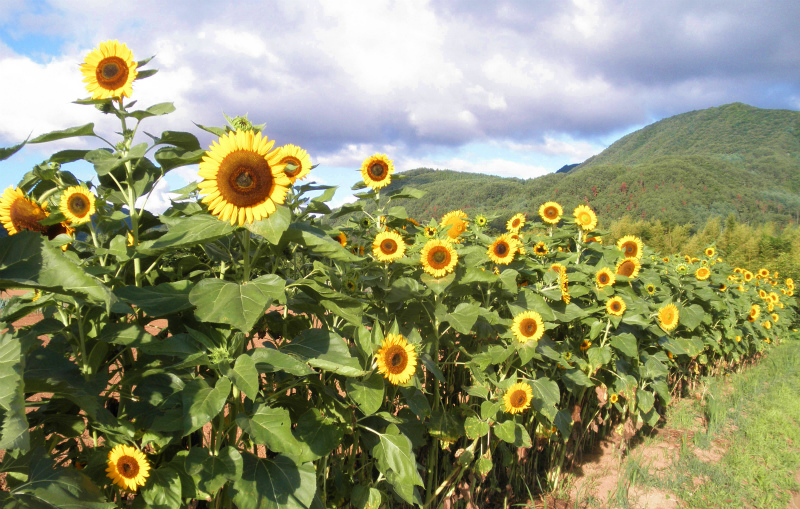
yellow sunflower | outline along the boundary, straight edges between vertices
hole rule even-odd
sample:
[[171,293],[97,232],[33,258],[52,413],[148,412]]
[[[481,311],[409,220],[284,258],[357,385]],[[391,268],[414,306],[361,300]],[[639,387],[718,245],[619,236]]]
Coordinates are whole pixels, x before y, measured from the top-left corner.
[[617,265],[615,269],[616,274],[626,276],[630,278],[634,278],[638,276],[641,265],[637,258],[625,258],[624,260],[620,261]]
[[91,215],[95,214],[95,197],[90,191],[82,186],[73,186],[64,191],[60,200],[59,209],[68,221],[74,225],[79,225],[90,221]]
[[525,222],[525,216],[521,213],[517,213],[509,219],[506,225],[508,231],[513,232],[518,232],[524,226]]
[[628,235],[623,237],[617,242],[617,246],[623,253],[626,258],[633,258],[642,259],[643,243],[640,238],[632,235]]
[[546,223],[553,225],[557,224],[560,220],[563,213],[563,209],[558,203],[550,201],[545,203],[540,206],[539,210],[539,214],[543,221]]
[[345,286],[347,290],[351,292],[355,292],[358,288],[356,281],[352,279],[348,279],[345,283]]
[[673,304],[669,304],[659,309],[658,316],[659,324],[661,328],[668,332],[676,328],[678,324],[679,316],[679,309]]
[[761,308],[758,304],[753,304],[750,309],[748,319],[750,322],[754,322],[758,318],[760,314]]
[[568,284],[568,278],[566,270],[562,270],[559,275],[559,279],[560,287],[562,295],[562,301],[566,304],[570,304],[571,298],[569,291]]
[[378,234],[373,243],[373,255],[380,261],[387,262],[391,262],[402,258],[405,252],[406,246],[401,236],[397,232],[387,231]]
[[614,393],[616,394],[611,394],[609,397],[609,401],[611,404],[615,404],[618,402],[619,398],[618,394]]
[[440,227],[444,228],[450,226],[449,231],[448,229],[447,234],[454,242],[460,242],[459,236],[466,230],[467,223],[466,219],[468,218],[467,214],[460,210],[456,210],[448,213],[443,216],[440,223]]
[[773,303],[778,303],[780,299],[777,293],[773,292],[769,292],[768,296],[769,300]]
[[421,252],[421,263],[424,271],[429,274],[438,278],[452,272],[458,261],[458,254],[449,242],[438,239],[432,239],[425,244]]
[[45,234],[47,230],[47,227],[38,222],[48,217],[47,211],[31,199],[27,198],[21,189],[8,187],[0,200],[0,220],[10,235],[16,234],[23,230],[30,230]]
[[758,290],[759,297],[763,300],[763,299],[767,299],[767,293],[765,290],[761,289]]
[[393,161],[383,154],[376,154],[364,160],[361,167],[361,173],[364,183],[372,189],[377,190],[387,186],[391,183],[391,175],[394,171]]
[[542,336],[544,332],[543,320],[539,313],[532,311],[526,311],[517,315],[514,319],[512,326],[512,331],[517,340],[521,343],[525,343],[529,341],[538,341]]
[[347,237],[344,233],[340,231],[334,238],[340,243],[342,247],[346,247],[347,245]]
[[772,324],[771,323],[768,319],[767,321],[765,321],[761,324],[764,328],[769,330],[770,329]]
[[606,309],[609,314],[616,316],[622,316],[626,309],[626,305],[622,298],[618,296],[615,296],[608,301],[606,305]]
[[758,272],[758,276],[762,278],[768,278],[770,274],[770,273],[769,269],[764,268],[760,268]]
[[548,254],[548,250],[545,244],[546,243],[539,241],[533,248],[533,253],[538,256],[544,256]]
[[475,217],[475,224],[480,227],[483,227],[487,225],[488,221],[487,217],[481,214],[480,214]]
[[695,275],[696,279],[702,281],[707,280],[710,276],[710,270],[706,267],[701,267],[696,270]]
[[574,215],[577,225],[581,227],[585,231],[592,231],[597,225],[597,217],[592,209],[585,205],[579,205],[574,211]]
[[585,340],[581,343],[580,348],[583,352],[584,351],[588,350],[591,346],[592,344],[592,342],[588,340]]
[[116,484],[121,488],[136,491],[139,486],[144,486],[146,482],[146,478],[149,477],[150,464],[142,452],[133,447],[120,444],[115,447],[109,452],[107,464],[106,475]]
[[656,289],[656,287],[652,284],[647,284],[645,288],[648,293],[648,294],[652,295],[655,293]]
[[87,55],[81,68],[87,91],[92,95],[92,99],[100,99],[130,97],[132,93],[132,82],[137,78],[137,63],[133,58],[132,53],[125,44],[121,44],[116,40],[101,43]]
[[777,323],[779,319],[779,315],[776,313],[772,313],[771,316],[773,322],[776,323]]
[[532,388],[527,383],[519,382],[514,384],[505,392],[504,397],[505,411],[513,414],[520,413],[529,408],[532,400],[533,394]]
[[716,253],[715,248],[713,247],[707,247],[704,252],[707,257],[714,257]]
[[288,144],[279,148],[279,164],[285,165],[284,172],[293,185],[298,180],[304,179],[310,173],[311,165],[310,155],[303,149],[292,144]]
[[433,227],[425,227],[424,232],[424,236],[430,238],[431,238],[435,237],[437,233],[437,229]]
[[409,344],[402,335],[389,333],[385,338],[376,356],[378,371],[394,385],[398,385],[407,383],[416,370],[417,362],[417,354],[413,346]]
[[565,271],[565,267],[561,264],[557,263],[555,263],[551,265],[550,270],[560,275],[561,273]]
[[280,150],[272,150],[274,143],[260,133],[256,134],[252,131],[236,131],[221,136],[208,150],[199,165],[199,174],[204,180],[198,183],[201,194],[207,194],[201,201],[208,205],[209,211],[220,219],[240,226],[267,218],[277,210],[277,205],[283,204],[291,182],[284,172],[285,164],[280,162]]
[[743,273],[743,277],[745,281],[746,282],[750,282],[753,278],[754,277],[753,273],[747,270],[744,270]]
[[518,243],[508,234],[501,234],[487,250],[487,255],[494,263],[506,265],[512,261],[518,249]]
[[615,275],[607,268],[601,268],[596,274],[595,279],[597,287],[600,288],[613,285],[615,282]]

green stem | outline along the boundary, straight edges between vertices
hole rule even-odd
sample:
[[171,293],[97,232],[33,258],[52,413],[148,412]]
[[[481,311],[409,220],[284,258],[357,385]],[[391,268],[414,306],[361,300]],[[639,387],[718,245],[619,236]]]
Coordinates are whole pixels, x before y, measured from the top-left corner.
[[250,244],[251,238],[249,230],[244,229],[241,233],[242,237],[243,257],[243,276],[242,283],[248,282],[250,279],[250,273],[251,269],[250,264]]

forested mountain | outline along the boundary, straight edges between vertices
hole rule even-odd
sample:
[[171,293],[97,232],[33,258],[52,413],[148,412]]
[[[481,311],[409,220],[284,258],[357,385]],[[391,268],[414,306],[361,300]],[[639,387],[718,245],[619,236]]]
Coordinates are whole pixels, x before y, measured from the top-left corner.
[[409,215],[419,220],[439,217],[450,210],[463,209],[471,212],[498,215],[497,224],[516,212],[536,213],[540,204],[549,200],[559,201],[567,212],[582,202],[590,205],[598,214],[602,225],[624,216],[649,220],[660,220],[666,224],[704,224],[709,217],[734,215],[738,222],[755,224],[798,222],[800,214],[800,111],[761,109],[738,103],[671,116],[624,137],[602,152],[574,168],[527,180],[422,168],[402,173],[408,178],[394,182],[389,189],[408,186],[429,192],[422,200],[405,202]]

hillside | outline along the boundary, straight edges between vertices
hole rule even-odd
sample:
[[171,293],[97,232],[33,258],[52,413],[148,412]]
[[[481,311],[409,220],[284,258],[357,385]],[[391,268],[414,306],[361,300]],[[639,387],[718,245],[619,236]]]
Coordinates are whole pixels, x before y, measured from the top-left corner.
[[429,192],[423,200],[404,202],[412,218],[438,217],[452,209],[471,209],[471,213],[500,213],[497,224],[516,211],[535,213],[542,202],[558,200],[567,210],[586,202],[599,213],[602,222],[608,222],[626,215],[649,220],[658,219],[670,224],[703,223],[710,217],[734,215],[739,222],[756,224],[768,221],[797,223],[800,215],[800,111],[762,109],[736,103],[713,108],[690,112],[659,121],[620,139],[602,152],[574,168],[527,180],[422,168],[405,172],[406,179],[393,183],[390,188],[409,186]]

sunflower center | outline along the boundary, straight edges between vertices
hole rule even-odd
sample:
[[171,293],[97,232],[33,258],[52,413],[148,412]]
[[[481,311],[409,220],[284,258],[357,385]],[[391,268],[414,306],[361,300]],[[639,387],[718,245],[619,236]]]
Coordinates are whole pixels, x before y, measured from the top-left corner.
[[398,374],[404,371],[408,362],[408,355],[403,347],[395,345],[390,348],[386,355],[387,365],[388,371],[392,374]]
[[495,254],[496,254],[500,256],[505,256],[508,252],[509,251],[508,246],[506,243],[499,243],[495,248]]
[[370,176],[374,179],[380,180],[385,176],[386,172],[386,168],[382,164],[378,163],[374,163],[369,170]]
[[520,324],[520,330],[522,334],[526,337],[532,337],[536,332],[538,328],[536,321],[530,318],[525,318]]
[[439,265],[445,265],[449,258],[448,254],[446,250],[442,248],[439,248],[432,251],[430,258],[434,264]]
[[621,304],[617,301],[616,301],[612,303],[611,308],[614,312],[619,312],[621,308]]
[[48,229],[38,222],[44,219],[48,216],[43,209],[37,205],[23,198],[17,198],[11,205],[9,211],[9,215],[12,223],[17,230],[30,230],[45,233]]
[[76,216],[81,217],[85,216],[89,209],[89,201],[85,198],[87,197],[77,194],[69,198],[68,203],[68,207],[70,212]]
[[265,158],[257,153],[249,150],[238,150],[227,155],[219,165],[217,177],[218,190],[226,201],[237,207],[249,207],[262,203],[269,197],[274,186],[274,181],[270,167]]
[[579,221],[583,224],[587,224],[587,225],[591,223],[591,217],[586,213],[582,213],[579,218]]
[[600,283],[603,284],[607,284],[609,280],[609,278],[607,274],[605,273],[601,273],[598,278]]
[[117,462],[117,470],[119,474],[126,478],[131,479],[135,478],[139,472],[139,465],[135,458],[128,456],[121,456]]
[[635,265],[630,261],[624,261],[620,266],[619,270],[619,274],[624,276],[629,277],[634,273]]
[[385,254],[392,254],[396,252],[398,247],[397,243],[393,240],[389,239],[385,239],[381,244],[381,251]]
[[554,207],[547,207],[544,212],[546,217],[553,219],[558,216],[557,211]]
[[635,256],[635,255],[637,251],[637,246],[633,243],[625,243],[623,246],[624,252],[626,256],[630,257]]
[[124,60],[116,56],[111,56],[103,59],[98,65],[96,69],[96,78],[99,85],[108,90],[114,90],[123,87],[128,80],[129,70]]
[[520,224],[520,220],[519,219],[515,219],[512,223],[512,228],[518,228]]
[[287,163],[285,170],[286,176],[293,177],[300,173],[301,169],[301,162],[296,158],[292,156],[288,156],[281,160],[282,163]]
[[527,396],[524,390],[517,390],[512,393],[510,400],[513,407],[518,408],[523,407],[527,401]]

